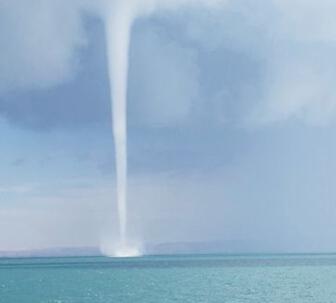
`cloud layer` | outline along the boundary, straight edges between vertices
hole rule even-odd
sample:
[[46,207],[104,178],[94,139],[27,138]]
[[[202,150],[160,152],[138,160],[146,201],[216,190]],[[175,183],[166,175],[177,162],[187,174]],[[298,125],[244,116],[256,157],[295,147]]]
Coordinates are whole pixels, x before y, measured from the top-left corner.
[[63,82],[73,76],[77,67],[76,50],[86,44],[85,36],[81,17],[79,11],[70,4],[65,7],[64,2],[46,1],[41,1],[35,0],[22,2],[5,0],[0,2],[0,43],[1,47],[0,66],[0,92],[18,89],[32,89],[45,88],[53,86]]
[[[335,116],[335,97],[333,86],[335,60],[333,55],[336,41],[332,15],[334,4],[327,0],[318,3],[314,1],[278,1],[250,0],[246,1],[219,1],[207,2],[208,10],[200,9],[203,1],[166,2],[162,1],[130,1],[129,4],[147,16],[135,24],[132,43],[130,86],[129,92],[134,113],[141,123],[157,125],[199,118],[202,111],[214,111],[210,119],[219,123],[235,120],[236,124],[261,124],[292,119],[299,119],[308,123],[325,124]],[[35,91],[33,100],[27,103],[37,103],[36,99],[44,99],[40,104],[34,104],[37,115],[28,119],[39,119],[39,107],[47,107],[43,102],[60,103],[63,110],[67,112],[66,103],[74,103],[69,95],[51,97],[47,92],[59,89],[66,91],[66,87],[82,80],[80,76],[87,72],[88,65],[102,67],[96,70],[95,78],[99,78],[100,86],[95,86],[95,79],[91,77],[83,89],[91,84],[90,93],[77,96],[78,104],[87,102],[94,119],[102,121],[102,114],[95,115],[96,109],[107,105],[107,87],[104,53],[104,42],[89,35],[91,24],[101,22],[86,16],[101,16],[108,2],[103,1],[94,5],[88,1],[57,2],[32,0],[24,3],[6,0],[1,2],[0,35],[1,50],[0,61],[0,91],[1,95],[0,110],[8,116],[20,105],[7,104],[11,98],[19,103],[26,98],[17,92]],[[99,29],[102,40],[104,31],[101,23]],[[89,119],[83,113],[83,123]]]

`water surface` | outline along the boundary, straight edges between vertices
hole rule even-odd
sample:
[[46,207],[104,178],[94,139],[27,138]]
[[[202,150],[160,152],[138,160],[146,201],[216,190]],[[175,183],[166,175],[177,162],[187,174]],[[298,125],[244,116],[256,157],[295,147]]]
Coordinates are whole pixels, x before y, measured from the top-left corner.
[[195,256],[160,256],[126,259],[113,259],[101,257],[6,259],[0,259],[0,303],[107,303],[111,302],[122,303],[160,303],[181,302],[185,303],[212,302],[216,303],[223,302],[237,303],[246,302],[312,302],[316,303],[336,302],[336,255],[211,255]]

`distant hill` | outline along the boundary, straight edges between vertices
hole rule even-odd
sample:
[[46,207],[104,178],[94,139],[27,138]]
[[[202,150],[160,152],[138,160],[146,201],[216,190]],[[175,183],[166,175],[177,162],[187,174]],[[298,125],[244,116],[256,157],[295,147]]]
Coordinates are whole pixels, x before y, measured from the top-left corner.
[[[146,244],[144,252],[148,255],[179,254],[200,254],[223,253],[231,254],[232,253],[252,253],[256,251],[251,251],[251,243],[243,241],[226,241],[222,242],[180,242],[158,243]],[[74,248],[62,247],[58,248],[42,249],[22,251],[0,251],[0,258],[41,257],[55,257],[88,256],[100,256],[102,255],[98,247],[78,247]],[[269,251],[261,251],[264,252],[271,252]]]
[[9,258],[32,257],[55,257],[88,256],[99,256],[102,254],[98,248],[92,247],[69,248],[65,248],[59,247],[61,248],[38,249],[34,250],[11,251],[0,251],[0,258]]

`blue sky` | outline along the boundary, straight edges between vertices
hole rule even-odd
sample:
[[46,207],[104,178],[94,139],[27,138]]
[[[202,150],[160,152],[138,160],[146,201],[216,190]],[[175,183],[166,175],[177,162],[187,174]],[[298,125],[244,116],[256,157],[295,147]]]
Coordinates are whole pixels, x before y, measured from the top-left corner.
[[[275,251],[334,250],[335,193],[333,182],[336,164],[334,139],[336,104],[334,91],[336,34],[332,12],[335,5],[329,1],[226,1],[213,8],[205,8],[200,3],[167,10],[159,10],[137,20],[132,31],[128,101],[130,196],[131,231],[146,242],[203,241],[238,241],[242,249],[252,251]],[[104,25],[96,11],[84,1],[60,2],[47,1],[37,9],[38,1],[15,5],[15,1],[4,1],[0,6],[0,239],[0,250],[9,250],[64,246],[97,246],[110,221],[115,221],[114,162]]]

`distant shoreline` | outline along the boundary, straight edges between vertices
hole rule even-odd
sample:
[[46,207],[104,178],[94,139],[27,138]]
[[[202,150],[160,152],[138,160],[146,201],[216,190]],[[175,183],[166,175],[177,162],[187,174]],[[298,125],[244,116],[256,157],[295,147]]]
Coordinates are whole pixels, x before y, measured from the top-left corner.
[[[227,250],[223,245],[211,243],[164,243],[166,244],[152,245],[147,246],[144,256],[158,256],[181,255],[215,255],[238,256],[260,256],[264,255],[273,256],[282,256],[286,255],[290,256],[315,255],[335,255],[336,252],[310,251],[311,252],[293,251],[289,252],[283,251],[248,251],[247,249],[241,250]],[[27,258],[50,258],[85,257],[104,257],[99,248],[97,247],[77,247],[73,248],[69,247],[57,247],[55,248],[37,249],[31,250],[9,251],[0,251],[0,259]]]

